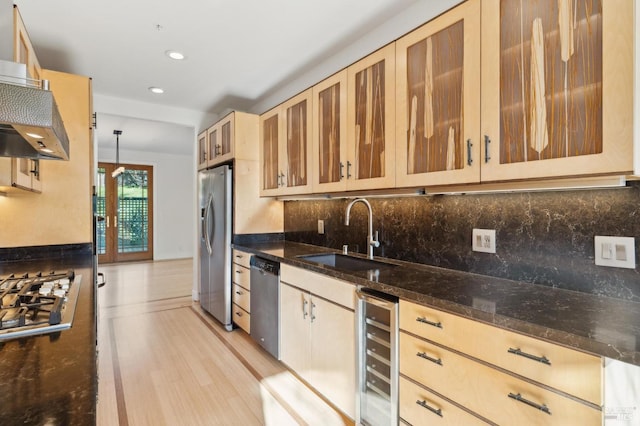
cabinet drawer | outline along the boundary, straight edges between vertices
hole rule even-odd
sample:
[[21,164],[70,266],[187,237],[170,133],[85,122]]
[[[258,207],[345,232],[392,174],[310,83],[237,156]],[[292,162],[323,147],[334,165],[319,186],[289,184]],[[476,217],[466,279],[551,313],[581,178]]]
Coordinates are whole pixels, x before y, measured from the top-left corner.
[[421,387],[401,376],[399,382],[399,403],[400,417],[407,422],[414,426],[427,425],[450,425],[454,426],[463,425],[486,425],[487,423],[474,416],[427,390]]
[[244,267],[239,265],[233,264],[233,282],[239,285],[248,290],[250,290],[250,269]]
[[281,264],[281,281],[292,285],[353,310],[355,309],[355,287],[353,284],[313,272],[285,264]]
[[[602,405],[602,362],[600,358],[540,340],[416,304],[400,300],[400,328],[425,338],[531,379],[598,405]],[[528,355],[538,358],[532,360]]]
[[[498,370],[401,332],[400,337],[400,372],[487,419],[500,424],[553,425],[597,425],[601,423],[601,411]],[[536,404],[549,412],[536,408],[529,404]]]
[[247,312],[251,312],[250,307],[250,292],[236,284],[233,284],[233,302]]
[[246,332],[250,334],[250,314],[234,303],[232,306],[232,314],[233,322]]
[[236,249],[232,249],[232,259],[233,263],[244,266],[244,267],[249,268],[250,268],[250,259],[251,255],[248,253]]

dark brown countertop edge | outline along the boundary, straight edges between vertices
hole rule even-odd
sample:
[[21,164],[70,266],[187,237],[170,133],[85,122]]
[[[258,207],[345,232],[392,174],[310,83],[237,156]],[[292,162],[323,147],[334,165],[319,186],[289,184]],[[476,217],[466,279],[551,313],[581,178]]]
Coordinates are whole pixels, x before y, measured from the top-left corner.
[[[0,264],[0,276],[9,272],[24,272],[45,271],[55,269],[74,269],[77,274],[82,275],[78,304],[71,329],[60,331],[58,337],[43,334],[6,341],[2,346],[5,357],[1,363],[3,368],[10,368],[9,359],[16,362],[16,356],[6,357],[7,352],[21,355],[17,359],[20,363],[14,366],[22,375],[34,371],[39,377],[29,377],[27,381],[37,383],[39,387],[47,389],[47,393],[43,395],[24,393],[16,401],[14,392],[6,388],[9,384],[8,377],[3,377],[0,401],[0,414],[11,419],[8,424],[43,424],[45,420],[70,424],[95,424],[98,382],[97,373],[97,350],[95,345],[97,336],[95,303],[97,297],[94,279],[94,261],[91,244],[80,244],[38,247],[31,251],[29,247],[14,249],[3,249]],[[39,351],[47,359],[39,361],[42,368],[24,371],[22,360],[31,356],[29,351]],[[86,378],[87,387],[77,388],[77,383],[72,383],[58,378],[63,377],[75,378],[79,375]],[[79,344],[88,344],[92,347],[80,351],[88,357],[75,354],[75,346]],[[63,360],[61,350],[71,352]],[[60,364],[54,367],[44,368],[45,365],[55,365],[56,359]],[[61,401],[68,404],[58,406]]]
[[[378,282],[368,279],[365,273],[358,272],[348,273],[298,258],[302,254],[338,252],[329,248],[285,241],[266,243],[234,244],[234,248],[287,264],[323,274],[428,306],[566,347],[640,366],[640,334],[637,329],[640,324],[640,304],[632,302],[533,284],[525,283],[383,258],[375,259],[404,266],[403,271],[410,270],[414,278],[424,276],[426,282],[435,274],[455,280],[466,280],[494,292],[499,292],[501,288],[514,288],[518,290],[520,299],[530,292],[532,301],[538,307],[532,319],[530,311],[515,306],[511,315],[485,312],[468,304],[453,301],[457,295],[453,294],[449,297],[434,297],[426,286],[424,291],[405,288],[389,274],[378,276]],[[629,323],[616,325],[616,320],[612,319],[602,332],[596,334],[585,325],[598,322],[600,318],[583,318],[576,321],[562,321],[562,311],[570,312],[584,310],[586,316],[610,316],[623,311]],[[562,308],[550,307],[546,311],[539,298],[566,301]],[[629,336],[635,341],[635,346],[620,343],[620,335]],[[282,255],[276,253],[280,250],[289,252]],[[596,308],[588,310],[584,306]]]

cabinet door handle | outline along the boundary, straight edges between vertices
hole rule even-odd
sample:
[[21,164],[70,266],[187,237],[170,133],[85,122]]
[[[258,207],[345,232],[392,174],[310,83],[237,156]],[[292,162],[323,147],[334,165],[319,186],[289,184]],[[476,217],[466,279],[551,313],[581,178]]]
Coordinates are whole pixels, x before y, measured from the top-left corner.
[[215,154],[216,156],[220,155],[220,151],[221,145],[217,144],[215,147]]
[[118,219],[117,215],[114,215],[114,227],[117,228],[118,226]]
[[443,327],[441,322],[433,322],[428,320],[424,317],[419,317],[415,319],[417,320],[416,321],[442,329]]
[[347,161],[347,179],[350,179],[351,177],[351,165],[352,165],[350,161]]
[[106,228],[109,228],[110,226],[110,220],[109,218],[111,217],[107,216],[106,217]]
[[443,417],[442,411],[441,409],[437,409],[430,406],[429,406],[425,400],[417,400],[416,403],[418,405],[441,417]]
[[519,348],[508,348],[508,353],[523,357],[551,366],[551,363],[549,359],[544,356],[544,355],[540,357],[535,355],[529,354],[520,350]]
[[443,366],[442,360],[439,358],[437,359],[429,356],[424,352],[419,352],[415,355],[421,358],[442,366]]
[[303,297],[302,303],[303,319],[306,319],[307,315],[308,315],[307,308],[308,301]]
[[467,163],[470,167],[471,166],[473,161],[472,158],[472,151],[471,149],[473,145],[470,138],[467,141]]
[[344,166],[343,162],[340,162],[340,166],[339,164],[340,169],[339,176],[339,180],[342,180],[344,178],[344,174],[343,172]]
[[546,405],[547,404],[539,404],[524,398],[520,393],[516,394],[510,392],[507,397],[514,399],[527,405],[537,409],[550,415],[551,415],[551,411],[550,410]]
[[491,141],[488,135],[486,135],[484,136],[485,148],[485,163],[488,163],[491,158],[490,156],[489,149],[489,145],[491,142]]
[[311,303],[311,322],[313,322],[316,318],[314,313],[314,309],[316,306],[312,301]]

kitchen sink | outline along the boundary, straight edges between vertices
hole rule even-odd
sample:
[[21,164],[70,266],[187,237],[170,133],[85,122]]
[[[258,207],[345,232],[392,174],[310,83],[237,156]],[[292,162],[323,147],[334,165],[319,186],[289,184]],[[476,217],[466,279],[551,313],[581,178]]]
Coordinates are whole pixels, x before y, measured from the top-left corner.
[[355,257],[337,253],[327,253],[325,254],[314,254],[297,256],[298,258],[332,267],[339,270],[346,271],[362,271],[396,267],[398,265],[367,259]]

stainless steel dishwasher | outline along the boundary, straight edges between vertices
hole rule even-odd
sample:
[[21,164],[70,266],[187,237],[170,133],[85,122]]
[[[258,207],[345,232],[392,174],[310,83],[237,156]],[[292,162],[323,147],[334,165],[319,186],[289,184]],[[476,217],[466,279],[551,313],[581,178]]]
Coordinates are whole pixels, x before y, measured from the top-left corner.
[[398,363],[397,357],[398,351],[398,298],[366,288],[358,288],[357,293],[358,302],[356,307],[357,329],[357,361],[356,424],[370,426],[386,426],[398,424]]
[[280,263],[256,256],[252,256],[250,260],[250,307],[251,311],[250,318],[250,335],[256,342],[277,359],[280,359],[279,322],[279,281]]

